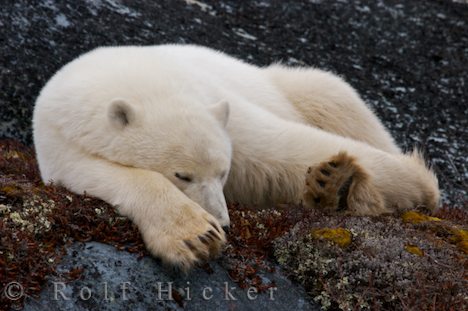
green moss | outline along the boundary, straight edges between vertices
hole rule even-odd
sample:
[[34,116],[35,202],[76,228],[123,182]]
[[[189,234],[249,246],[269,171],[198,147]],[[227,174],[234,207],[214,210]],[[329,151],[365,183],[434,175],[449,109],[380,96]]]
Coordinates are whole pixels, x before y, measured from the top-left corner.
[[424,222],[433,221],[437,222],[442,220],[440,218],[428,216],[414,211],[410,211],[406,212],[401,216],[403,221],[407,223],[417,224],[420,223]]
[[[467,298],[465,281],[461,278],[454,278],[453,275],[465,275],[466,256],[450,244],[466,242],[466,230],[451,231],[446,228],[453,228],[453,224],[441,219],[411,212],[405,222],[395,216],[379,217],[359,217],[323,215],[316,211],[311,211],[311,215],[306,217],[286,235],[276,240],[274,246],[276,259],[297,281],[304,285],[314,300],[322,304],[322,308],[336,310],[368,310],[377,309],[394,310],[411,309],[418,310],[451,308],[457,310],[464,306]],[[348,247],[340,247],[336,241],[344,241]],[[430,228],[442,228],[437,231]]]
[[20,187],[13,185],[7,185],[1,188],[0,187],[0,192],[4,193],[5,195],[12,196],[16,196],[22,194],[23,192]]
[[343,228],[323,228],[321,229],[313,229],[311,232],[313,238],[319,239],[323,239],[328,240],[336,244],[341,247],[346,247],[350,245],[352,241],[352,235],[350,231]]
[[[458,247],[463,253],[468,254],[468,230],[464,229],[461,229],[456,225],[447,220],[436,217],[432,217],[412,211],[408,211],[410,212],[405,212],[402,216],[402,220],[406,223],[410,223],[416,225],[426,224],[421,228],[426,228],[430,231],[436,234],[443,236],[448,236],[447,241],[457,245]],[[466,216],[463,217],[458,214],[458,218],[462,219],[466,219]],[[445,212],[446,215],[450,215],[449,213]]]
[[453,228],[455,229],[451,229],[452,235],[449,239],[458,246],[460,250],[466,254],[468,254],[468,230]]
[[423,250],[418,247],[414,245],[405,245],[405,247],[404,247],[407,252],[421,257],[425,255],[424,254]]
[[[443,209],[434,217],[408,211],[401,217],[367,217],[331,216],[299,206],[286,206],[263,210],[233,205],[228,207],[232,222],[229,243],[222,260],[229,268],[230,277],[242,287],[268,288],[271,284],[263,284],[256,272],[270,269],[265,258],[272,255],[294,280],[302,284],[314,300],[320,303],[324,309],[357,310],[379,309],[384,310],[464,310],[467,301],[466,280],[459,276],[466,275],[467,232],[466,225],[468,218],[466,210]],[[141,254],[147,254],[137,228],[127,219],[115,213],[114,209],[100,200],[73,194],[60,187],[47,187],[42,184],[32,150],[11,141],[0,141],[0,268],[0,289],[9,282],[21,279],[28,295],[38,294],[48,275],[54,272],[54,267],[60,260],[60,252],[66,242],[72,240],[84,241],[94,240],[111,244]],[[0,306],[10,303],[0,295]],[[35,273],[30,273],[31,261],[35,264]]]

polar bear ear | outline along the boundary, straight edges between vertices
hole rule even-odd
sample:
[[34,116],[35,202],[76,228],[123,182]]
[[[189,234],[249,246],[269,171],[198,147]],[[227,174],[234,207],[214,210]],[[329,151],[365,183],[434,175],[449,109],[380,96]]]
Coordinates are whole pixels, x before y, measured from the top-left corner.
[[230,110],[229,104],[226,100],[222,100],[209,108],[210,111],[221,124],[224,128],[228,122]]
[[121,99],[114,99],[111,103],[108,109],[108,116],[111,124],[117,128],[122,129],[131,124],[135,121],[135,113],[134,108],[131,107],[125,100]]

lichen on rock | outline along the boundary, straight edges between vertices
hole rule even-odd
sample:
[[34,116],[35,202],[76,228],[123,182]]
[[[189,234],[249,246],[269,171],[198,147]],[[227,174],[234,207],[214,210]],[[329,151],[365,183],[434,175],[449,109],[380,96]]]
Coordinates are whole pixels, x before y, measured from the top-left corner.
[[441,221],[441,219],[436,217],[433,217],[419,213],[415,211],[409,211],[402,214],[402,220],[407,223],[411,223],[416,224],[424,222],[433,221]]
[[453,242],[457,244],[460,249],[461,250],[466,254],[468,254],[468,230],[462,229],[452,229],[452,234],[453,234],[450,239]]
[[406,251],[412,254],[419,256],[424,256],[424,251],[420,248],[418,246],[412,245],[406,245],[405,248]]
[[[468,296],[466,279],[457,277],[465,274],[467,259],[461,248],[453,247],[466,242],[466,229],[453,230],[453,225],[450,221],[414,212],[402,218],[392,216],[370,217],[328,216],[312,210],[309,215],[285,235],[277,239],[274,244],[274,253],[279,263],[290,273],[291,277],[303,284],[316,301],[321,303],[323,309],[359,310],[366,309],[382,309],[401,310],[405,308],[429,309],[435,306],[439,310],[445,309],[449,306],[456,309],[465,305]],[[433,226],[445,228],[446,235],[440,235],[440,231],[428,230],[427,221]],[[347,247],[341,247],[339,243],[329,243],[333,240],[346,242]],[[346,238],[340,237],[344,232],[349,233]],[[352,243],[347,239],[352,235]],[[336,229],[322,229],[326,227]]]
[[[467,212],[461,209],[443,208],[432,215],[410,212],[400,216],[358,217],[338,215],[332,216],[299,206],[287,205],[266,209],[259,209],[249,206],[230,205],[231,229],[222,262],[232,280],[242,288],[253,286],[262,292],[275,285],[261,278],[262,271],[274,271],[272,261],[276,260],[292,278],[304,286],[313,300],[321,304],[323,309],[359,310],[372,309],[445,309],[462,310],[468,300],[466,270],[467,262]],[[14,141],[0,141],[0,289],[12,281],[20,281],[25,287],[27,295],[34,296],[59,262],[65,245],[71,241],[99,241],[142,255],[147,253],[137,229],[129,220],[115,213],[114,209],[100,200],[74,194],[62,188],[42,184],[32,150]],[[12,303],[0,295],[0,304]],[[29,267],[33,261],[36,273],[30,273]],[[70,271],[70,278],[79,277],[79,273]]]
[[331,241],[341,247],[345,247],[351,244],[352,239],[352,235],[350,231],[346,229],[342,228],[322,228],[320,229],[313,229],[311,233],[313,238],[319,239],[323,239]]

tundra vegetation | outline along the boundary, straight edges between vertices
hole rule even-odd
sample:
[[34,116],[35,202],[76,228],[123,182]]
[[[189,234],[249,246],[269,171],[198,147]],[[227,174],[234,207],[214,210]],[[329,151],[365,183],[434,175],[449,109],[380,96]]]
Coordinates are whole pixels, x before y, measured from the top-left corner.
[[[323,309],[336,310],[374,309],[391,310],[462,310],[468,301],[467,278],[468,256],[467,204],[464,208],[442,207],[429,216],[415,210],[394,216],[360,217],[329,215],[298,205],[282,205],[265,209],[236,205],[229,206],[232,224],[227,246],[220,261],[241,288],[254,286],[261,292],[275,285],[263,282],[262,272],[276,270],[279,265],[294,280],[304,286],[311,299],[321,304]],[[65,252],[66,246],[76,241],[99,241],[142,256],[148,255],[137,229],[129,220],[116,214],[113,208],[104,202],[84,195],[77,195],[57,186],[45,186],[41,181],[33,150],[13,140],[1,140],[0,145],[0,288],[13,281],[21,282],[27,295],[37,296],[50,276],[59,274],[56,268]],[[81,277],[82,268],[78,266],[59,277],[69,281]],[[22,306],[23,300],[11,301],[0,295],[0,306],[6,308]],[[200,267],[210,272],[210,266],[207,262]]]

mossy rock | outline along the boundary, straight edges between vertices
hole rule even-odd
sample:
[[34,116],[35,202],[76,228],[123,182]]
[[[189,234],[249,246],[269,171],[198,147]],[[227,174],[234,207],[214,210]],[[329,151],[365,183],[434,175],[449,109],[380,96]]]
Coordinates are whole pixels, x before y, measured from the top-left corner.
[[[443,209],[437,212],[437,217],[414,212],[407,212],[400,216],[362,217],[338,216],[327,216],[314,211],[285,235],[277,239],[274,244],[274,253],[279,263],[290,273],[291,277],[303,284],[316,301],[321,303],[324,309],[358,310],[367,309],[404,310],[408,309],[423,310],[429,309],[442,310],[461,310],[466,307],[468,296],[466,270],[468,262],[466,254],[467,230],[462,227],[466,222],[467,213],[463,210],[453,211],[449,209]],[[459,216],[463,214],[464,220]]]

